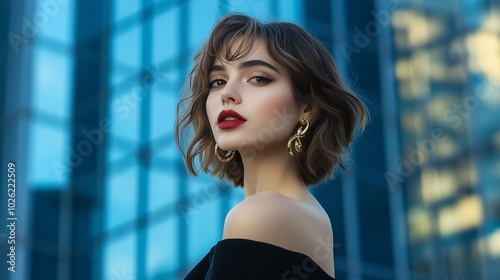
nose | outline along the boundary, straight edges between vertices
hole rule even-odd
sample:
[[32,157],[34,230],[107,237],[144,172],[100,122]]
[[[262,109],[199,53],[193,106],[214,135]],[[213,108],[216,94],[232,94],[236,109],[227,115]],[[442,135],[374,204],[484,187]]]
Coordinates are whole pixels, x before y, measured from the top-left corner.
[[221,91],[221,99],[222,105],[228,105],[226,104],[232,103],[239,104],[241,101],[241,97],[238,86],[237,87],[236,81],[227,81],[226,85],[225,85]]

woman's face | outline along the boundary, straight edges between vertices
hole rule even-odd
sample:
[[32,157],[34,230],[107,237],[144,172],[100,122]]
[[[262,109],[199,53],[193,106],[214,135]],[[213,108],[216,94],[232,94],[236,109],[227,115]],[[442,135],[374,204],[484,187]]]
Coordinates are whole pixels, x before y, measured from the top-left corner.
[[[304,108],[296,104],[292,95],[291,79],[287,70],[273,60],[269,54],[265,43],[259,40],[255,42],[253,51],[246,57],[229,62],[216,59],[210,73],[210,89],[206,104],[206,109],[212,131],[216,142],[222,150],[238,150],[243,157],[274,148],[282,149],[287,154],[287,143],[301,117],[305,115],[303,112]],[[240,45],[236,43],[233,47],[233,51]]]

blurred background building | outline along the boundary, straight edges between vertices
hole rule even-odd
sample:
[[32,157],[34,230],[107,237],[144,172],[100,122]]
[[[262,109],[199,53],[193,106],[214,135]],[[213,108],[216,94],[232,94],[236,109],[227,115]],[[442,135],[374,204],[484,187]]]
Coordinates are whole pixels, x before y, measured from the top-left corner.
[[[298,23],[317,35],[330,49],[345,79],[368,103],[373,120],[355,146],[350,172],[338,172],[337,179],[312,189],[331,217],[335,238],[336,278],[356,280],[393,279],[500,279],[500,259],[500,0],[391,0],[165,0],[116,0],[112,1],[50,0],[15,1],[3,0],[0,11],[0,60],[1,176],[0,279],[181,279],[221,237],[224,218],[229,209],[243,198],[242,191],[205,175],[195,178],[188,177],[180,154],[173,141],[173,125],[180,88],[192,62],[193,55],[207,37],[214,22],[226,12],[242,12],[265,20],[282,20]],[[7,173],[8,161],[16,164],[16,273],[8,272]]]

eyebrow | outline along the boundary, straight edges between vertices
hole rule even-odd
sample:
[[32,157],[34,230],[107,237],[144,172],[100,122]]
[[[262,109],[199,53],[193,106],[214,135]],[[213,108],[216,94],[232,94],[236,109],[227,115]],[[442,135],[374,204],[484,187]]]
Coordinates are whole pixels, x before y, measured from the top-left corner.
[[[251,68],[249,67],[261,66],[266,67],[273,70],[278,73],[280,73],[280,72],[277,68],[270,64],[264,61],[260,60],[248,60],[250,61],[245,61],[239,64],[238,69]],[[222,65],[213,65],[210,70],[210,72],[219,71],[224,71],[225,69],[226,68]]]

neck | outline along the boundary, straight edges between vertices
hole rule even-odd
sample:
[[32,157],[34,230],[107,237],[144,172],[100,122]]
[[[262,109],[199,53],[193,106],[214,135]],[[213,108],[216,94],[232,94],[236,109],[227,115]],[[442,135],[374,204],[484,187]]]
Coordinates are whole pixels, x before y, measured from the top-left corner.
[[252,153],[241,153],[244,169],[244,189],[245,197],[264,191],[275,191],[292,198],[301,200],[310,194],[301,178],[298,166],[294,158],[288,154],[286,147],[282,144],[283,148],[272,147],[268,147],[264,150]]

